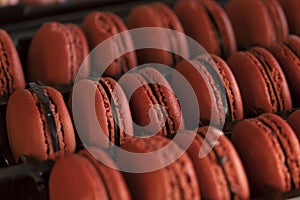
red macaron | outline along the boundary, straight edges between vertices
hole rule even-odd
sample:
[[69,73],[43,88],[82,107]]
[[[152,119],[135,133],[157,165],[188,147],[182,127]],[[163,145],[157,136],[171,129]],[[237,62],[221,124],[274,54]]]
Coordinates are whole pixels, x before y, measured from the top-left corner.
[[252,47],[249,51],[243,52],[237,52],[232,54],[227,61],[227,62],[236,78],[238,84],[241,92],[244,108],[245,117],[252,117],[265,112],[276,112],[292,109],[292,102],[290,92],[286,78],[278,62],[269,51],[261,47]]
[[6,120],[8,136],[10,147],[16,162],[20,155],[29,155],[41,160],[54,159],[59,156],[67,155],[73,153],[75,150],[75,139],[73,125],[68,111],[61,94],[56,90],[48,86],[43,87],[33,83],[30,83],[28,89],[20,89],[15,91],[11,96],[8,102],[7,109]]
[[[179,129],[183,128],[184,126],[181,109],[174,92],[168,82],[161,73],[157,70],[153,68],[148,67],[143,69],[126,74],[126,78],[120,81],[120,83],[129,101],[133,121],[144,129],[145,132],[153,134],[160,132],[163,136],[173,137]],[[134,130],[136,134],[140,131]]]
[[[82,80],[76,83],[69,100],[69,108],[72,108],[73,117],[75,113],[76,115],[74,119],[77,131],[81,138],[82,142],[89,146],[92,145],[104,147],[110,146],[110,142],[116,145],[121,145],[125,143],[127,136],[133,135],[133,131],[131,113],[127,99],[122,89],[114,79],[110,78],[100,78],[99,81],[86,80]],[[101,136],[101,134],[105,135],[107,140]],[[94,99],[89,97],[94,95]],[[95,116],[92,116],[94,112]]]
[[[201,193],[201,199],[250,199],[250,191],[247,176],[239,156],[231,142],[227,138],[222,131],[212,127],[202,127],[197,129],[197,134],[189,148],[187,149],[187,153],[190,157],[193,163],[196,172]],[[199,158],[199,153],[201,148],[206,149],[206,147],[210,147],[211,149],[205,157]],[[215,138],[218,137],[217,141],[211,141],[211,138]],[[182,131],[182,134],[189,134],[189,132]]]
[[300,79],[300,67],[299,69],[300,61],[300,37],[299,37],[295,35],[289,35],[285,40],[279,43],[273,45],[270,49],[270,50],[276,58],[280,64],[282,69],[284,72],[286,76],[289,86],[290,89],[294,107],[299,107],[300,105],[300,95],[299,91]]
[[264,195],[271,195],[274,193],[279,193],[286,192],[292,189],[299,189],[300,185],[300,145],[296,135],[290,126],[280,117],[274,114],[268,113],[253,119],[248,119],[243,121],[236,126],[233,131],[232,138],[233,143],[239,154],[246,170],[250,185],[252,198]]
[[221,6],[217,2],[208,0],[180,0],[175,3],[174,10],[180,20],[187,35],[191,37],[201,44],[208,53],[212,53],[220,56],[226,59],[230,54],[236,50],[236,43],[234,33],[230,22],[227,15]]
[[[108,12],[92,12],[85,17],[82,24],[82,28],[87,38],[91,50],[95,48],[99,44],[112,36],[128,30],[126,26],[120,17],[115,14]],[[109,65],[109,66],[104,73],[105,76],[116,77],[126,72],[137,65],[136,55],[134,51],[125,54],[116,59],[113,63]],[[111,44],[111,48],[107,51],[111,53],[111,54],[115,54],[115,48],[126,49],[133,46],[133,43],[130,35],[128,33],[127,35],[118,40],[115,41],[114,44]]]
[[[192,162],[187,154],[184,152],[180,157],[171,164],[165,167],[153,171],[141,173],[136,173],[122,172],[127,183],[133,199],[141,199],[146,200],[154,199],[158,200],[181,199],[200,199],[199,189],[195,171]],[[172,141],[160,135],[156,135],[149,138],[130,138],[127,143],[122,146],[122,149],[134,153],[150,153],[159,150],[169,144]],[[131,161],[131,157],[115,155],[118,162],[124,162],[138,166],[151,166],[151,162],[160,163],[164,163],[171,158],[177,151],[182,151],[174,142],[171,148],[163,153],[153,157],[153,159],[150,159],[139,162],[135,162]]]
[[288,22],[289,30],[291,34],[295,34],[299,36],[300,36],[300,25],[299,20],[300,22],[299,2],[298,0],[278,0],[282,7]]
[[[127,18],[127,24],[130,29],[148,27],[157,27],[164,28],[184,33],[182,26],[179,20],[173,11],[167,6],[162,3],[157,2],[152,4],[146,5],[142,5],[134,7],[130,12]],[[174,53],[162,50],[154,49],[145,49],[141,50],[138,50],[137,53],[139,64],[150,63],[157,63],[164,64],[168,66],[173,66],[181,59],[178,55]],[[171,34],[155,34],[153,33],[150,39],[148,34],[138,39],[141,41],[147,41],[155,39],[154,44],[161,44],[165,46],[170,47],[169,49],[175,51],[185,51],[182,45],[180,45],[182,41],[177,38]]]
[[98,159],[104,160],[112,165],[114,165],[113,161],[100,149],[92,148],[89,150],[83,150],[76,154],[58,159],[51,171],[49,183],[49,195],[51,200],[79,199],[102,200],[130,200],[131,198],[124,180],[121,173],[115,169],[113,169],[101,163]]
[[[200,113],[200,125],[207,125],[210,123],[218,125],[226,120],[229,121],[239,120],[243,118],[243,106],[241,94],[235,78],[226,62],[216,55],[212,55],[210,56],[200,56],[193,60],[189,61],[182,61],[177,65],[175,69],[187,79],[196,94]],[[194,105],[188,106],[189,112],[193,112],[194,108]],[[179,96],[184,95],[185,91],[180,89],[178,93]],[[172,84],[176,84],[177,80],[172,79]],[[185,122],[188,127],[189,122]]]
[[[46,84],[57,85],[61,85],[73,83],[77,75],[77,73],[82,62],[88,54],[88,45],[85,37],[81,29],[76,24],[64,24],[56,22],[47,22],[40,27],[36,32],[31,42],[28,53],[28,59],[27,74],[29,81],[41,81]],[[89,71],[85,67],[85,72],[81,71],[81,73],[86,73],[87,76]]]
[[300,141],[300,110],[297,110],[291,114],[287,119],[287,121],[291,127],[292,127],[298,138]]
[[239,49],[246,49],[253,46],[258,46],[269,47],[273,44],[277,42],[281,41],[287,36],[288,32],[288,27],[285,15],[278,1],[276,0],[230,0],[226,6],[226,11],[232,24],[235,33],[237,44]]
[[17,89],[24,88],[25,86],[25,80],[23,71],[21,63],[19,57],[18,53],[11,38],[8,33],[4,30],[0,30],[0,70],[1,68],[0,77],[0,96],[9,96],[13,91]]

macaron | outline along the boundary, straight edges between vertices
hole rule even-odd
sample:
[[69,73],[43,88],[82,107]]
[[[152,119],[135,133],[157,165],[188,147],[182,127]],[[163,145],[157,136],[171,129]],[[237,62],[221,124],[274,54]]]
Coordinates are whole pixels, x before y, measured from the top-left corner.
[[28,88],[16,90],[9,99],[7,107],[6,120],[8,138],[11,150],[15,160],[17,162],[20,155],[29,155],[41,160],[54,159],[58,157],[70,154],[75,151],[75,139],[73,125],[68,111],[61,94],[54,88],[47,86],[42,87],[34,83],[29,83]]
[[234,53],[228,58],[227,62],[235,76],[240,89],[242,97],[245,117],[253,117],[265,112],[277,112],[292,109],[292,102],[290,92],[287,81],[279,63],[269,51],[261,47],[254,47],[244,52],[241,51]]
[[[135,173],[123,172],[123,175],[128,186],[133,199],[139,199],[148,200],[152,199],[161,200],[166,200],[173,199],[171,200],[188,199],[200,199],[199,189],[195,170],[191,160],[187,154],[184,151],[181,156],[171,164],[165,167],[153,171],[141,173]],[[131,152],[140,154],[145,153],[152,153],[163,148],[172,141],[160,135],[155,135],[155,136],[144,138],[130,138],[127,143],[122,146],[122,149]],[[116,155],[117,163],[124,162],[138,166],[151,166],[152,163],[164,163],[174,156],[175,152],[182,151],[174,142],[171,148],[163,153],[154,155],[151,159],[145,159],[144,161],[136,162],[131,160],[132,157]]]
[[[179,32],[184,33],[182,26],[179,20],[173,11],[169,7],[162,3],[158,2],[152,4],[144,5],[140,5],[133,8],[130,12],[127,18],[127,22],[129,29],[148,27],[155,27],[164,28]],[[169,66],[173,66],[181,59],[178,55],[171,52],[166,51],[157,49],[144,49],[137,51],[138,60],[139,64],[152,63],[158,63],[163,64]],[[148,33],[141,37],[139,40],[147,44],[150,42],[159,46],[163,45],[170,50],[185,52],[184,45],[180,45],[184,42],[172,34],[158,34],[154,33]]]
[[89,150],[83,150],[78,153],[62,158],[58,159],[50,173],[49,186],[49,195],[50,199],[60,200],[71,199],[85,199],[96,200],[100,199],[107,200],[120,200],[118,199],[128,200],[132,199],[121,173],[115,169],[113,169],[101,163],[98,159],[100,158],[106,162],[110,162],[110,165],[114,165],[110,158],[100,149],[94,148]]
[[287,36],[288,32],[288,26],[286,18],[282,9],[278,1],[276,0],[230,0],[226,6],[226,11],[231,22],[233,27],[237,42],[238,48],[243,50],[255,46],[269,47],[273,44],[281,41]]
[[[191,159],[195,169],[201,193],[201,199],[250,199],[250,191],[248,181],[245,170],[243,166],[240,158],[233,145],[221,131],[212,127],[202,127],[197,129],[197,134],[189,148],[186,150]],[[213,148],[204,158],[199,158],[199,153],[201,148],[205,148],[208,147]],[[209,139],[218,137],[217,143],[213,146],[213,142]],[[189,134],[189,132],[182,131],[182,134]]]
[[140,133],[138,132],[144,132],[147,134],[154,134],[159,132],[163,135],[169,137],[173,137],[179,129],[185,128],[182,116],[181,109],[174,92],[168,82],[158,70],[150,67],[146,67],[137,71],[138,70],[126,74],[126,78],[120,80],[119,82],[129,102],[133,121],[144,130],[134,130],[135,135]]
[[300,110],[297,110],[291,114],[287,119],[287,121],[291,127],[292,127],[298,138],[300,141]]
[[235,77],[232,72],[230,68],[224,60],[218,56],[211,54],[211,56],[215,64],[214,66],[220,77],[225,88],[227,103],[227,109],[226,117],[227,121],[234,121],[243,119],[244,115],[243,105],[241,93]]
[[295,0],[278,0],[281,5],[286,17],[288,24],[290,33],[293,34],[300,36],[300,26],[299,22],[300,20],[299,5],[299,1]]
[[282,69],[284,72],[286,76],[289,86],[290,89],[294,107],[299,107],[300,105],[300,96],[299,92],[300,78],[300,67],[299,69],[300,61],[300,37],[299,37],[295,35],[289,35],[285,40],[279,43],[273,45],[270,49],[270,50],[276,58],[280,64]]
[[25,88],[25,80],[23,71],[21,63],[19,57],[18,53],[11,38],[8,33],[4,30],[0,29],[0,70],[1,68],[0,75],[0,96],[9,96],[14,90],[22,88]]
[[[37,30],[31,42],[28,53],[28,59],[27,74],[29,81],[41,81],[46,84],[55,85],[63,85],[73,83],[77,75],[77,73],[82,62],[88,54],[88,44],[82,31],[76,24],[64,24],[56,22],[46,22]],[[84,73],[89,74],[88,69]]]
[[[69,100],[69,108],[72,108],[73,115],[77,112],[74,122],[78,133],[82,141],[85,145],[92,146],[90,145],[96,146],[107,147],[111,145],[110,143],[117,145],[121,145],[125,143],[127,136],[133,135],[133,130],[131,113],[127,99],[122,89],[114,79],[106,77],[98,79],[100,81],[86,80],[82,80],[76,83]],[[92,97],[95,96],[92,100],[88,97]],[[92,116],[94,112],[97,115]],[[102,135],[107,137],[103,139]]]
[[240,156],[244,165],[249,181],[251,193],[252,197],[256,197],[277,192],[286,192],[300,187],[300,145],[296,135],[290,126],[281,118],[274,114],[269,113],[258,116],[257,118],[244,120],[235,127],[232,134],[232,141]]
[[[229,67],[223,59],[215,55],[209,56],[201,56],[189,61],[183,61],[178,64],[175,69],[187,79],[196,94],[200,113],[200,125],[207,125],[211,123],[215,125],[219,125],[225,121],[231,121],[243,119],[243,106],[241,94],[235,78]],[[190,105],[189,112],[193,112],[194,108],[194,105]],[[179,96],[185,95],[183,90],[178,91]],[[172,85],[176,83],[177,79],[172,79]],[[186,127],[188,127],[189,122],[186,122]]]
[[226,59],[230,54],[236,50],[236,44],[234,32],[230,21],[226,13],[223,9],[217,2],[208,0],[178,0],[175,4],[174,9],[175,13],[180,20],[187,35],[191,37],[196,40],[199,44],[203,46],[208,53],[212,53],[220,56]]
[[[99,44],[112,36],[128,30],[126,26],[120,17],[113,13],[109,12],[100,12],[92,12],[85,17],[82,24],[82,28],[85,34],[89,44],[90,49],[93,49]],[[104,76],[117,77],[122,74],[126,72],[137,65],[137,61],[135,52],[131,51],[123,55],[118,58],[108,67],[104,73]],[[107,50],[113,55],[117,53],[115,48],[122,49],[128,49],[128,47],[132,47],[133,43],[130,35],[129,34],[117,40],[111,44],[111,48]]]

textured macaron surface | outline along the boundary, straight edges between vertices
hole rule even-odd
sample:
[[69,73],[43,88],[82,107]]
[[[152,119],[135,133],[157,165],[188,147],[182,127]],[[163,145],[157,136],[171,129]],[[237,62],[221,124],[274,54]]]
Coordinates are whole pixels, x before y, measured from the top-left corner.
[[300,39],[298,36],[294,35],[289,35],[285,40],[272,46],[270,50],[276,58],[280,64],[282,69],[284,72],[288,82],[291,93],[291,94],[293,101],[293,106],[295,107],[299,107],[300,105],[300,95],[299,91],[300,77],[300,71],[299,67],[300,63]]
[[[200,199],[199,193],[198,184],[194,168],[190,159],[186,153],[184,153],[173,163],[163,168],[154,171],[143,173],[123,173],[132,195],[133,199]],[[171,141],[161,135],[157,135],[150,138],[130,138],[127,143],[122,146],[123,149],[135,153],[150,153],[160,149],[169,144]],[[170,149],[161,154],[156,154],[157,156],[139,163],[137,162],[133,163],[133,164],[141,167],[151,165],[152,162],[160,163],[162,164],[173,158],[177,151],[181,151],[178,146],[174,143]],[[117,161],[131,163],[130,157],[117,157]]]
[[243,108],[242,98],[239,87],[235,78],[232,72],[227,64],[224,60],[219,57],[215,55],[211,55],[212,58],[215,63],[215,65],[213,65],[220,76],[222,80],[224,87],[226,91],[227,98],[228,110],[226,114],[226,117],[227,121],[232,121],[244,119],[243,118],[244,113]]
[[[133,133],[131,113],[127,99],[123,91],[116,81],[110,78],[100,78],[99,81],[85,80],[79,81],[75,86],[75,94],[71,94],[69,103],[72,104],[73,114],[74,116],[74,110],[81,115],[76,117],[76,121],[78,121],[78,126],[77,128],[82,140],[89,145],[99,145],[103,147],[108,147],[110,142],[117,145],[122,145],[125,141],[127,135],[132,135]],[[101,137],[104,133],[105,138]]]
[[[214,128],[202,127],[198,129],[197,134],[187,152],[193,163],[197,176],[201,194],[201,198],[206,199],[249,199],[250,194],[248,182],[244,168],[240,159],[236,151],[230,141],[224,136],[222,132]],[[205,148],[210,147],[213,149],[204,157],[199,159],[199,152],[201,148]],[[211,140],[217,136],[219,136],[216,144],[212,146],[215,141]],[[189,132],[183,132],[183,134],[189,134]]]
[[81,63],[88,53],[88,45],[85,36],[79,27],[73,24],[63,24],[56,22],[47,22],[40,27],[35,34],[30,45],[28,55],[28,71],[27,76],[30,81],[42,81],[48,84],[68,84],[74,81]]
[[6,96],[10,95],[13,91],[17,89],[24,88],[25,86],[25,80],[22,67],[20,61],[17,51],[14,45],[12,40],[6,31],[0,29],[0,66],[1,70],[0,75],[0,96]]
[[289,125],[281,118],[273,114],[264,114],[256,118],[247,120],[246,120],[237,125],[233,132],[232,140],[242,160],[246,170],[251,189],[251,194],[254,196],[260,195],[274,191],[282,192],[291,190],[293,188],[299,188],[300,181],[299,177],[300,173],[299,169],[300,165],[300,148],[298,140],[295,134]]
[[[126,26],[120,17],[112,13],[108,12],[92,12],[85,17],[82,24],[82,28],[87,38],[90,48],[90,49],[94,49],[99,44],[112,36],[122,32],[127,31],[127,27]],[[104,75],[111,76],[115,77],[121,74],[121,72],[126,72],[130,69],[136,66],[137,62],[135,52],[129,52],[124,55],[118,58],[108,67],[104,73]],[[116,53],[115,47],[121,50],[131,48],[133,45],[131,37],[129,34],[127,34],[117,39],[111,44],[111,48],[106,50],[112,54],[112,55]]]
[[[13,93],[8,103],[6,119],[7,123],[8,138],[13,155],[16,161],[17,161],[20,155],[30,155],[42,160],[50,159],[54,159],[58,156],[63,155],[67,155],[75,151],[75,139],[73,127],[68,111],[61,95],[57,90],[49,87],[44,87],[43,92],[49,103],[49,108],[46,108],[38,95],[32,91],[27,89],[20,89]],[[54,141],[49,127],[54,124],[50,124],[46,117],[49,115],[53,115],[53,117],[56,129],[55,135],[57,141]]]
[[127,75],[126,79],[131,81],[121,84],[126,95],[129,100],[133,120],[137,125],[142,127],[145,131],[153,134],[160,132],[166,136],[172,137],[179,129],[184,127],[184,123],[182,117],[181,109],[174,92],[167,81],[159,71],[153,68],[145,68],[138,71],[131,73]]
[[[200,56],[193,60],[189,61],[182,61],[176,65],[175,69],[185,77],[195,92],[195,94],[197,97],[200,115],[200,123],[204,125],[208,125],[210,123],[217,125],[225,121],[225,117],[226,111],[225,112],[226,100],[223,98],[226,98],[225,89],[224,92],[224,96],[222,96],[221,90],[222,86],[217,84],[222,84],[220,77],[217,73],[215,65],[217,64],[210,58]],[[188,108],[190,113],[194,111],[194,105],[190,105]],[[177,91],[180,96],[184,95],[185,90]],[[178,80],[172,80],[172,82],[176,82]],[[187,124],[190,122],[186,122]]]
[[262,112],[274,112],[292,109],[292,104],[291,97],[288,85],[284,74],[279,64],[269,51],[260,47],[254,47],[246,52],[235,52],[227,61],[236,79],[241,91],[244,108],[245,117],[255,116]]

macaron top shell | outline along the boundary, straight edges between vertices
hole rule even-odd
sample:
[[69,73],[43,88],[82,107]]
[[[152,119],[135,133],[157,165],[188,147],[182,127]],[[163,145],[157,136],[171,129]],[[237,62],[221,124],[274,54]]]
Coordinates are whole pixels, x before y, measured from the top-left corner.
[[293,188],[299,188],[300,184],[300,178],[299,180],[300,170],[299,171],[300,163],[300,148],[298,140],[295,134],[289,125],[280,117],[270,113],[268,114],[264,114],[254,119],[245,120],[236,126],[233,132],[232,140],[240,155],[246,170],[250,182],[251,192],[253,196],[257,196],[274,191],[281,192],[289,191]]
[[288,118],[287,121],[291,127],[292,127],[298,138],[300,141],[300,110],[297,110],[291,114]]
[[182,23],[185,31],[189,36],[193,38],[203,46],[205,50],[209,52],[220,56],[226,58],[234,51],[236,50],[236,43],[234,33],[230,22],[227,15],[220,5],[214,1],[206,0],[180,0],[176,2],[174,7],[174,11]]
[[288,27],[286,19],[282,9],[278,1],[276,0],[230,0],[226,6],[226,11],[232,24],[235,34],[239,50],[240,49],[246,49],[253,46],[258,46],[269,47],[276,42],[281,41],[287,36],[288,32]]
[[35,34],[29,48],[28,59],[28,79],[31,81],[42,81],[47,84],[68,84],[74,81],[81,63],[88,53],[88,45],[84,35],[78,26],[71,24],[66,25],[56,22],[47,22],[40,27]]
[[[244,168],[240,159],[236,151],[230,141],[218,130],[214,128],[202,127],[197,130],[198,133],[195,138],[193,142],[187,151],[187,152],[191,159],[195,168],[201,193],[201,197],[204,199],[249,199],[250,195],[249,187],[248,182]],[[203,158],[199,158],[199,154],[200,148],[206,147],[205,146],[214,148]],[[209,138],[213,138],[218,135],[219,137],[216,146],[212,146],[212,142]],[[186,133],[183,132],[183,134],[188,134],[188,132]],[[215,136],[208,136],[210,134]],[[208,137],[204,139],[207,135]]]
[[269,51],[260,47],[254,47],[246,52],[235,52],[227,61],[238,83],[242,96],[244,108],[245,117],[257,116],[260,112],[276,112],[291,109],[292,105],[290,93],[285,76],[279,64]]
[[[133,199],[183,199],[200,199],[197,178],[191,161],[187,154],[185,153],[171,164],[161,169],[145,173],[123,173],[126,181],[132,194]],[[171,142],[170,140],[159,135],[157,135],[150,138],[130,138],[127,143],[122,146],[122,149],[132,152],[139,153],[149,153],[160,149]],[[171,150],[161,154],[151,160],[146,160],[140,163],[135,162],[134,165],[142,166],[151,165],[152,162],[159,163],[163,163],[172,158],[174,152],[179,151],[179,147],[174,143],[171,148]],[[132,157],[123,157],[117,156],[117,160],[121,162],[132,163],[130,159]]]
[[[55,164],[50,174],[49,187],[50,199],[91,199],[95,200],[100,199],[115,200],[119,199],[130,200],[131,198],[122,176],[120,172],[114,169],[108,167],[101,163],[97,158],[103,159],[113,165],[112,161],[108,157],[105,153],[98,149],[92,148],[92,154],[87,150],[83,150],[78,153],[58,160]],[[76,175],[75,180],[74,175]]]
[[72,154],[75,150],[75,139],[74,132],[70,116],[60,93],[55,89],[46,86],[44,89],[44,93],[49,99],[50,107],[53,114],[56,126],[58,141],[58,151],[55,151],[54,146],[50,132],[48,121],[46,119],[46,112],[48,113],[35,93],[27,89],[20,89],[14,92],[8,102],[6,119],[9,143],[16,162],[20,155],[31,155],[41,160],[54,159],[58,156]]
[[[137,6],[132,9],[129,14],[127,18],[127,24],[130,29],[136,28],[149,27],[158,27],[165,28],[184,33],[182,26],[180,22],[177,17],[170,8],[165,5],[158,2],[153,4]],[[140,64],[149,63],[159,63],[164,64],[169,66],[173,66],[181,59],[178,55],[166,51],[155,49],[148,49],[141,51],[137,51],[138,60]],[[140,38],[141,41],[146,41],[153,40],[153,43],[161,46],[163,44],[170,49],[175,51],[180,50],[184,51],[184,49],[177,49],[182,47],[179,39],[175,37],[171,34],[167,34],[153,35],[148,34]],[[148,37],[154,38],[152,39]]]
[[10,95],[13,91],[17,89],[24,88],[25,86],[25,81],[23,71],[20,60],[18,54],[18,53],[14,45],[12,40],[6,31],[0,29],[0,66],[1,70],[0,77],[1,81],[0,86],[0,96],[5,96]]
[[286,76],[289,86],[290,89],[294,107],[299,107],[300,105],[300,95],[299,91],[300,77],[300,71],[299,67],[300,63],[300,39],[298,36],[294,35],[289,35],[285,40],[270,47],[270,50],[276,58],[281,65],[282,69],[284,72]]
[[[85,17],[82,24],[82,28],[86,36],[89,43],[90,49],[94,49],[100,43],[114,35],[128,30],[126,26],[120,17],[112,13],[108,12],[92,12]],[[136,66],[137,62],[135,52],[129,52],[124,55],[116,59],[108,68],[104,73],[104,75],[111,76],[115,77],[121,74],[121,72],[126,72],[130,69]],[[125,49],[129,46],[133,46],[132,40],[128,34],[124,38],[115,41],[115,45],[113,43],[111,49],[107,50],[114,54],[115,52],[115,47],[122,49],[125,48]]]

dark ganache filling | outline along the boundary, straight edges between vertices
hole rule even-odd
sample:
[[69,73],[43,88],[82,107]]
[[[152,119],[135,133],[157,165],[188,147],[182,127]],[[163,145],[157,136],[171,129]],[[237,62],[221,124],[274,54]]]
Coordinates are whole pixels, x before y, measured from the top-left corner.
[[99,80],[100,85],[102,86],[107,95],[110,102],[111,110],[112,108],[112,113],[114,121],[114,141],[115,145],[119,146],[120,144],[120,134],[119,121],[116,109],[116,106],[113,99],[110,91],[108,87],[104,82],[103,80]]
[[57,128],[53,112],[52,111],[50,105],[51,105],[50,100],[44,93],[44,91],[43,86],[41,86],[35,83],[28,83],[27,86],[28,90],[29,89],[36,94],[38,98],[41,102],[45,110],[46,115],[46,119],[48,126],[49,131],[51,136],[54,153],[60,150],[58,137]]
[[[280,146],[280,148],[281,148],[285,158],[288,158],[288,156],[285,150],[285,148],[276,132],[274,130],[269,124],[262,119],[258,119],[258,121],[259,121],[265,126],[270,129],[272,134],[276,139],[278,142]],[[291,169],[288,163],[288,159],[285,159],[285,163],[284,163],[287,168],[289,174],[293,174],[292,173]],[[292,178],[290,178],[291,188],[295,188],[295,185],[293,181],[292,182]]]
[[229,56],[224,54],[226,53],[225,50],[224,43],[222,37],[221,32],[218,27],[218,25],[213,15],[210,11],[206,6],[202,4],[203,8],[204,6],[205,11],[207,14],[210,20],[211,21],[216,32],[219,45],[220,49],[220,53],[222,57],[226,57]]
[[273,70],[272,69],[272,67],[269,63],[263,56],[262,54],[255,50],[253,50],[252,54],[259,62],[262,66],[269,81],[272,88],[273,93],[274,92],[277,103],[277,111],[285,110],[284,105],[281,105],[280,102],[281,97],[280,96],[281,91],[277,91],[276,88],[275,83],[276,85],[276,81],[274,81],[272,76],[271,75],[269,71]]
[[296,50],[296,48],[292,45],[286,42],[284,42],[285,46],[293,52],[298,59],[300,59],[300,52]]
[[230,194],[230,198],[231,200],[235,199],[235,195],[239,194],[237,192],[234,188],[233,189],[230,182],[227,176],[226,169],[225,171],[224,164],[228,161],[228,157],[226,156],[219,156],[213,145],[211,143],[201,132],[198,132],[198,136],[199,134],[212,149],[212,151],[214,154],[217,160],[217,164],[222,168],[222,171],[226,180],[227,184]]
[[[146,81],[152,92],[156,99],[162,106],[160,106],[161,112],[164,116],[165,120],[166,118],[165,127],[167,132],[167,136],[168,138],[172,138],[174,135],[175,125],[170,112],[169,109],[164,109],[167,111],[165,112],[163,111],[163,107],[168,107],[167,102],[161,101],[160,100],[159,95],[161,95],[164,99],[163,91],[162,93],[161,87],[159,83],[155,84],[152,84],[152,81],[147,77],[149,76],[143,76],[142,74],[142,76]],[[157,86],[159,90],[159,94],[156,92],[155,87],[156,86]],[[172,120],[173,122],[172,124],[168,123],[168,120]]]

